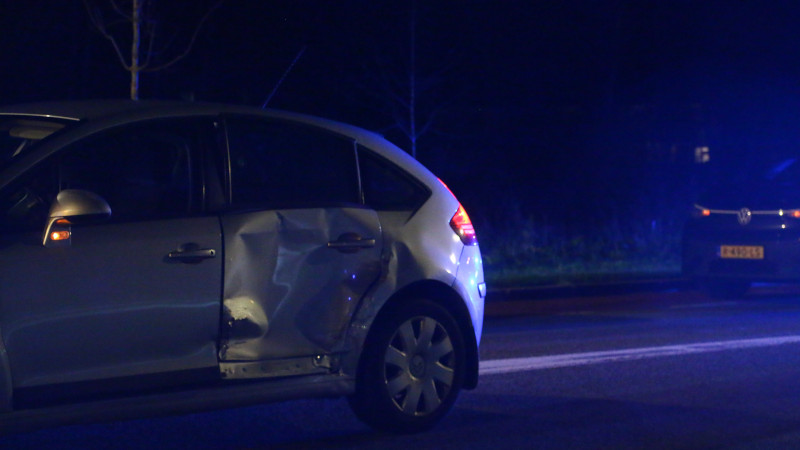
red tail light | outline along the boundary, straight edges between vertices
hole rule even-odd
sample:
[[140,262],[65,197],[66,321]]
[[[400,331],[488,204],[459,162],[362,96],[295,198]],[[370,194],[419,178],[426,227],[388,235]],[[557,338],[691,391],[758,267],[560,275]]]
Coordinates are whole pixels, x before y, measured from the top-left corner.
[[[460,238],[464,245],[477,245],[477,237],[471,221],[463,206],[459,203],[458,209],[450,221],[450,226]],[[451,195],[455,196],[446,184],[439,178],[440,183],[449,191]]]
[[450,221],[450,225],[465,245],[477,245],[477,237],[471,221],[463,206],[459,203],[459,208]]

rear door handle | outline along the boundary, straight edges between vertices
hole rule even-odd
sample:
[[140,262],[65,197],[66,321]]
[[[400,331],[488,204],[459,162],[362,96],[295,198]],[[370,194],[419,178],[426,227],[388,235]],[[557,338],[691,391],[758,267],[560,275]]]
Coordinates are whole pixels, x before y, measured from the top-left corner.
[[192,243],[188,243],[180,246],[178,249],[168,253],[167,260],[176,261],[187,263],[198,263],[205,259],[214,258],[216,255],[216,250],[209,248],[199,248],[199,245]]
[[377,240],[370,238],[366,239],[356,233],[350,232],[340,235],[337,240],[328,242],[327,247],[333,249],[337,250],[343,253],[354,253],[361,249],[371,248],[375,246]]

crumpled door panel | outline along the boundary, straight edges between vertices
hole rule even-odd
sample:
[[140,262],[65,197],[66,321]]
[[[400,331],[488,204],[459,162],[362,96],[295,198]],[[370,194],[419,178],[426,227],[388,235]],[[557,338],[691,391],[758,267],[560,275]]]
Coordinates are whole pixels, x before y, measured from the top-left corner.
[[[223,316],[219,359],[224,362],[265,360],[325,354],[342,350],[344,333],[361,298],[370,286],[380,276],[381,230],[374,210],[355,208],[320,209],[274,210],[222,216],[225,250]],[[339,245],[345,239],[360,237],[351,244]]]

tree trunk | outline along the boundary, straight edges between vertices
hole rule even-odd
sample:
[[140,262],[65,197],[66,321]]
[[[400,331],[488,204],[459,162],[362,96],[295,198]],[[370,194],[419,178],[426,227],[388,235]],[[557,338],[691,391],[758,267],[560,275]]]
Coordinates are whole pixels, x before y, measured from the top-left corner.
[[132,24],[133,28],[131,50],[131,64],[130,68],[131,78],[130,95],[132,100],[138,100],[139,96],[139,61],[140,57],[139,52],[140,43],[141,23],[142,19],[141,14],[141,5],[140,0],[133,0],[132,5]]
[[410,65],[409,88],[409,123],[411,150],[412,157],[416,160],[417,156],[416,113],[415,109],[416,105],[416,10],[415,1],[412,0],[411,10],[410,31]]

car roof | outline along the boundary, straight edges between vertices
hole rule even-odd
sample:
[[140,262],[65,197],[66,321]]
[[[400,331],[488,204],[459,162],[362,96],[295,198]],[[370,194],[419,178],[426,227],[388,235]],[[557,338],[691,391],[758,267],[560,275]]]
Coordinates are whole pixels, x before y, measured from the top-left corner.
[[113,118],[123,121],[127,120],[192,115],[245,114],[255,114],[313,123],[327,128],[340,125],[351,132],[359,128],[312,116],[271,109],[262,109],[245,105],[182,101],[158,100],[137,100],[111,99],[109,100],[80,100],[28,103],[0,106],[0,115],[25,115],[56,118],[78,121],[90,121]]
[[308,115],[272,109],[262,109],[245,105],[181,101],[155,100],[82,100],[28,103],[0,106],[0,115],[23,115],[79,121],[91,121],[108,120],[120,122],[182,116],[233,114],[258,115],[304,123],[328,129],[352,137],[363,142],[385,141],[382,136],[358,127],[336,121]]
[[350,137],[400,164],[418,178],[424,179],[429,186],[435,184],[436,178],[416,160],[378,134],[353,125],[309,115],[273,109],[264,109],[243,105],[183,101],[110,99],[112,100],[76,100],[17,104],[0,106],[0,115],[22,115],[90,122],[105,121],[115,123],[122,123],[132,121],[183,116],[216,116],[222,114],[254,115],[302,123],[326,129]]
[[123,100],[84,100],[78,101],[44,102],[7,105],[0,106],[0,115],[29,115],[59,118],[73,120],[89,120],[121,114],[126,112],[151,110],[159,105],[170,104],[177,105],[179,102],[142,102]]

